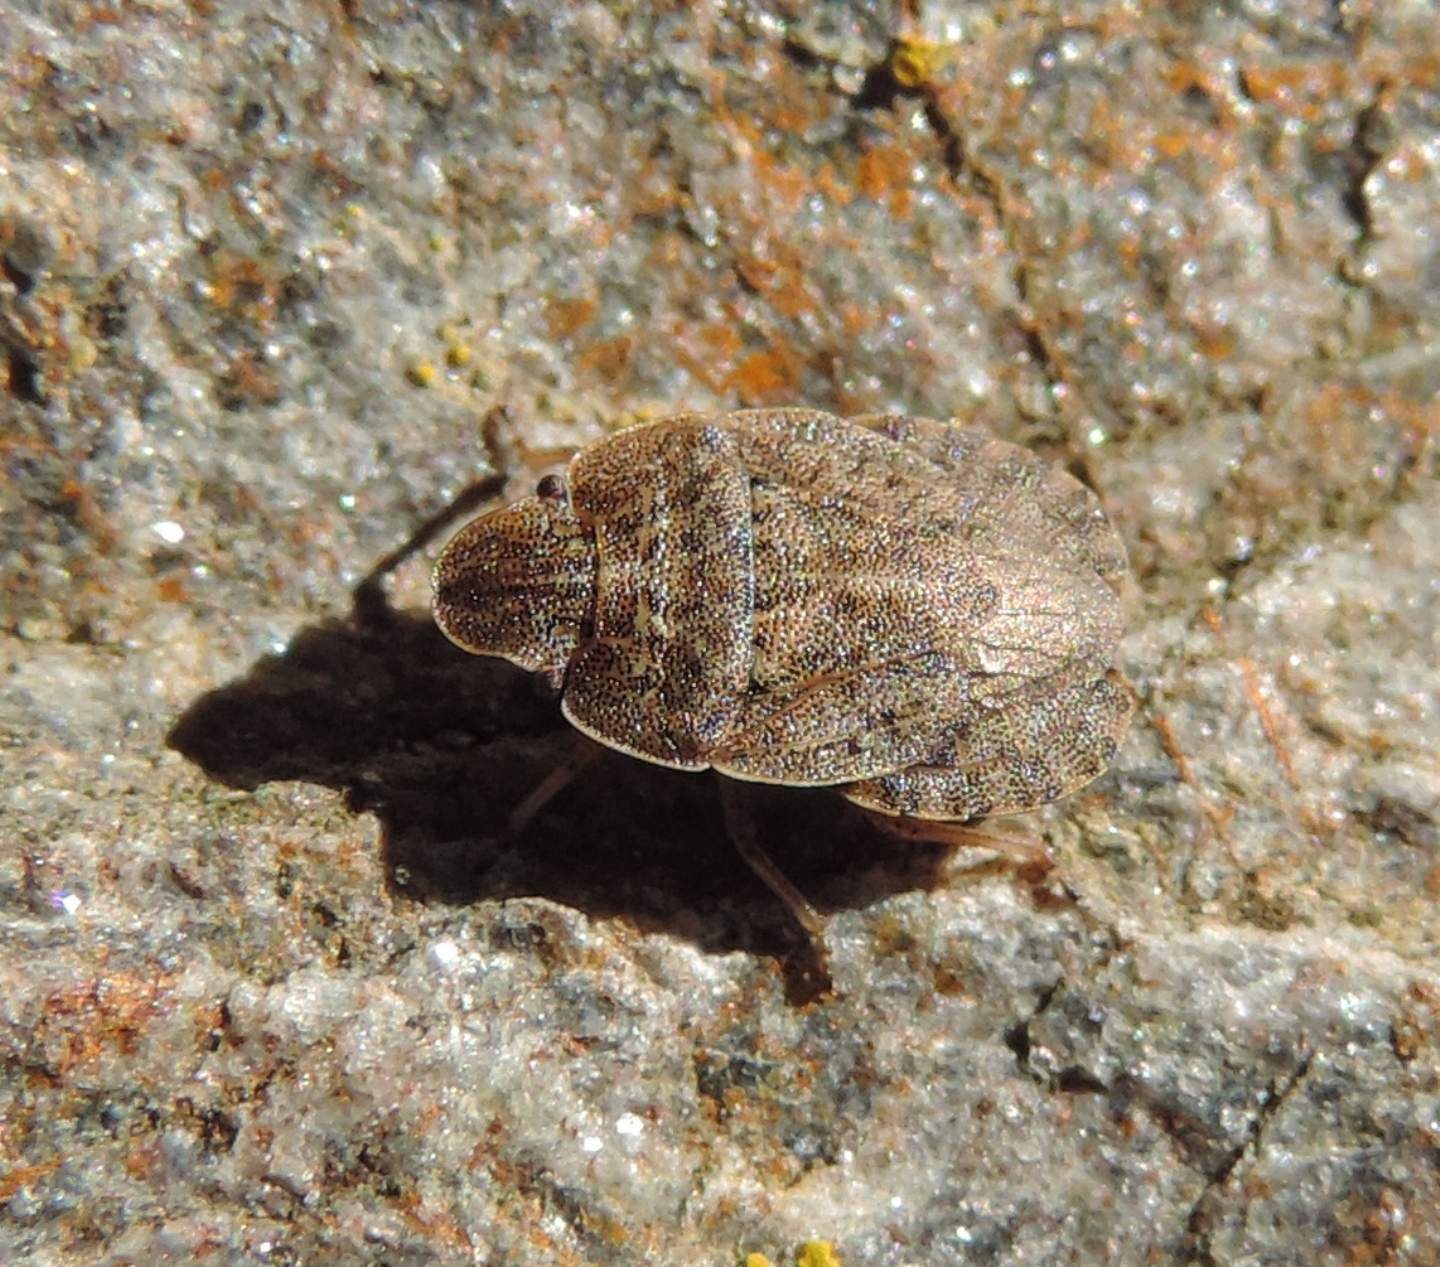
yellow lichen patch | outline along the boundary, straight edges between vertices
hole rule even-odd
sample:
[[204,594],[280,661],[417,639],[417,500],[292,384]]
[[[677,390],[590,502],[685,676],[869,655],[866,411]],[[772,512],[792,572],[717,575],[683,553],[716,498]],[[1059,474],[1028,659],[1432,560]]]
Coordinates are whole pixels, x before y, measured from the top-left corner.
[[424,388],[429,388],[434,384],[438,376],[438,368],[430,361],[420,361],[411,364],[406,370],[406,376],[413,386]]
[[445,345],[445,361],[448,368],[461,369],[470,364],[473,359],[473,349],[466,341],[462,323],[448,321],[440,323],[435,332]]
[[666,403],[652,400],[637,403],[612,417],[602,419],[603,424],[607,430],[613,432],[656,421],[666,416],[672,408]]
[[930,83],[953,57],[955,50],[955,45],[921,40],[900,40],[890,57],[890,70],[896,82],[903,88],[913,89]]
[[93,340],[82,334],[73,337],[68,348],[67,366],[71,373],[79,373],[92,367],[98,359],[98,349]]
[[807,1241],[801,1248],[796,1258],[797,1267],[843,1267],[843,1263],[830,1241]]
[[[823,1241],[809,1241],[804,1243],[797,1252],[795,1260],[796,1267],[844,1267],[831,1242]],[[742,1267],[774,1267],[772,1260],[765,1253],[751,1252],[745,1255],[742,1261]]]

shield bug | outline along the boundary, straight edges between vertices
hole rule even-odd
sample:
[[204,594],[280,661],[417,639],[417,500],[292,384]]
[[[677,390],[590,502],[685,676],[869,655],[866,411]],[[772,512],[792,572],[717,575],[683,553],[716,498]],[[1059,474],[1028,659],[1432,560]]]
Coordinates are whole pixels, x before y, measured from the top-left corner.
[[575,727],[606,746],[661,765],[777,784],[831,786],[870,811],[909,818],[966,821],[1034,808],[1086,785],[1107,767],[1129,722],[1134,698],[1111,662],[1122,629],[1118,587],[1128,567],[1123,545],[1092,492],[1060,468],[974,427],[891,414],[843,419],[813,410],[773,409],[714,415],[683,414],[615,434],[578,453],[563,476],[547,476],[534,495],[468,523],[446,546],[433,572],[435,618],[458,646],[548,673],[562,686],[562,712]]

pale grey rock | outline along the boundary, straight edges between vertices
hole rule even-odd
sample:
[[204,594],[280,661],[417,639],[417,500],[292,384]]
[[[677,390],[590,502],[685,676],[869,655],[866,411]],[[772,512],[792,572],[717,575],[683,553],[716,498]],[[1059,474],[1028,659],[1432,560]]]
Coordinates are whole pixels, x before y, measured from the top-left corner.
[[[79,6],[34,1],[0,11],[0,740],[0,1261],[34,1263],[730,1263],[752,1250],[784,1263],[813,1236],[854,1264],[1430,1264],[1440,1260],[1440,839],[1440,543],[1434,4],[928,5],[907,29],[901,6],[759,3],[666,14],[628,5]],[[513,845],[498,839],[506,812],[570,749],[553,703],[524,675],[451,650],[429,624],[423,559],[396,572],[390,607],[351,604],[355,583],[470,481],[501,472],[519,488],[612,425],[667,409],[786,403],[963,416],[1066,461],[1101,492],[1139,574],[1122,660],[1145,702],[1115,771],[1092,790],[1008,830],[1045,836],[1059,865],[1033,885],[971,850],[951,858],[890,842],[823,794],[761,792],[758,815],[776,857],[831,915],[832,995],[817,998],[784,916],[732,855],[710,785],[614,758],[592,768]],[[902,86],[890,59],[902,41],[937,46],[926,86]]]

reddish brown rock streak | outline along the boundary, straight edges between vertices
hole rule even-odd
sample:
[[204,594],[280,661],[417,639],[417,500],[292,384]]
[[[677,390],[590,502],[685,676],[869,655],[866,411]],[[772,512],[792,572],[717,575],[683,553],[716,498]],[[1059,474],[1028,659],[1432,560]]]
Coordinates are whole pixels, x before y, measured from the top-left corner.
[[607,437],[573,459],[564,489],[526,499],[468,524],[445,549],[434,572],[436,620],[458,646],[564,674],[563,708],[571,723],[604,744],[660,764],[786,785],[832,785],[869,809],[919,817],[963,820],[1032,808],[1084,786],[1107,767],[1132,713],[1132,694],[1110,662],[1122,628],[1117,586],[1127,569],[1124,548],[1093,494],[1064,471],[977,428],[893,414],[844,419],[807,410],[758,410],[719,415],[682,415]]

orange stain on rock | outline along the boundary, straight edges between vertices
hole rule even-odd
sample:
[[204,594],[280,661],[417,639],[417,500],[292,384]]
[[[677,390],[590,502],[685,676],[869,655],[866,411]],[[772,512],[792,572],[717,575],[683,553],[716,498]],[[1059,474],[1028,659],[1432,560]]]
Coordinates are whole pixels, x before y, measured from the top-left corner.
[[698,341],[716,354],[728,359],[738,354],[743,345],[741,337],[735,325],[727,322],[715,322],[695,328],[694,335]]
[[612,385],[620,384],[626,377],[632,364],[634,345],[634,340],[628,336],[618,336],[612,339],[597,341],[586,348],[576,359],[577,369],[594,374]]
[[818,304],[805,279],[797,261],[766,258],[748,254],[737,261],[737,270],[746,283],[765,297],[780,315],[792,318],[814,311]]
[[843,329],[848,336],[856,337],[872,329],[876,323],[875,312],[872,307],[852,301],[847,301],[841,304],[839,313]]
[[681,327],[676,330],[672,354],[675,360],[697,379],[713,391],[720,392],[726,390],[734,366],[735,358],[743,351],[743,341],[736,324],[721,321],[690,327]]
[[1211,360],[1216,361],[1226,360],[1233,355],[1235,348],[1233,336],[1227,331],[1201,332],[1198,339],[1198,347],[1202,355]]
[[1305,64],[1252,66],[1241,68],[1241,81],[1248,96],[1260,103],[1274,107],[1292,116],[1318,122],[1329,107],[1329,103],[1350,92],[1351,70],[1345,62],[1332,60]]
[[778,202],[785,211],[792,212],[799,208],[810,188],[810,182],[804,173],[795,167],[781,163],[771,155],[762,151],[755,154],[753,164],[758,181]]
[[793,354],[778,345],[767,350],[755,352],[744,358],[730,375],[727,383],[747,405],[757,405],[787,400],[792,397],[798,384],[798,368]]
[[857,167],[856,179],[861,192],[866,196],[877,201],[886,197],[894,188],[907,186],[913,161],[909,152],[898,146],[879,146],[863,154]]
[[1173,131],[1158,134],[1154,140],[1155,149],[1161,157],[1169,159],[1178,158],[1189,152],[1191,145],[1190,137],[1186,133]]
[[50,1160],[39,1164],[17,1167],[0,1174],[0,1201],[7,1201],[23,1188],[45,1178],[59,1168],[60,1160]]
[[255,259],[223,251],[216,258],[212,266],[209,296],[215,307],[235,311],[258,324],[268,324],[274,317],[279,285]]
[[546,325],[551,336],[558,339],[568,338],[591,323],[599,312],[599,302],[593,296],[571,299],[554,299],[548,305],[546,311]]
[[853,200],[854,190],[840,178],[832,164],[827,161],[820,166],[815,175],[815,184],[818,190],[831,202],[838,206],[844,206]]
[[64,1046],[57,1063],[62,1072],[97,1061],[108,1047],[125,1054],[135,1051],[140,1034],[158,1011],[157,1001],[168,986],[167,977],[145,978],[127,974],[101,977],[56,991],[46,998],[38,1028],[44,1037],[58,1037]]

